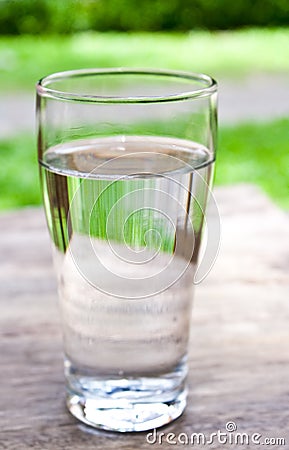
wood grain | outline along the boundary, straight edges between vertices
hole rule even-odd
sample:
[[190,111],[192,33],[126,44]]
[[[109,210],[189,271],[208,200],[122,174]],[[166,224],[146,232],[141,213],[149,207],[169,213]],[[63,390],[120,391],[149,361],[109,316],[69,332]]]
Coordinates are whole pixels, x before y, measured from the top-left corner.
[[[289,448],[289,296],[288,267],[289,219],[287,214],[279,210],[253,186],[240,186],[215,190],[222,219],[222,243],[218,260],[209,276],[196,290],[190,347],[189,397],[187,410],[181,418],[158,432],[175,434],[201,432],[207,435],[218,430],[225,431],[226,422],[234,421],[242,433],[260,433],[263,437],[284,437],[288,443],[284,446],[261,446],[265,448]],[[171,445],[164,438],[162,443],[148,444],[145,433],[133,434],[119,434],[93,430],[79,423],[67,412],[65,407],[60,326],[58,317],[56,287],[50,253],[50,245],[42,209],[30,209],[0,215],[0,300],[1,364],[0,449],[39,449],[43,450],[72,449],[104,449],[193,448],[181,444]],[[195,448],[259,448],[252,443],[246,447],[217,444],[209,446],[195,445]]]

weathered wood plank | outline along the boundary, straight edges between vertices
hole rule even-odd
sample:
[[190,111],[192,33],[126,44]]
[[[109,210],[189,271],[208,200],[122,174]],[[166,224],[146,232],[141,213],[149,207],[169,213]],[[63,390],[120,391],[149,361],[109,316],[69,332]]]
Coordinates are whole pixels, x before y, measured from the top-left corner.
[[[289,448],[289,327],[288,274],[289,260],[288,247],[289,237],[288,216],[273,205],[255,188],[248,185],[216,190],[222,221],[222,245],[218,260],[210,275],[196,290],[190,347],[190,392],[187,410],[183,417],[160,431],[179,433],[203,432],[207,435],[220,429],[224,431],[226,422],[233,421],[238,425],[238,431],[250,433],[258,432],[264,437],[286,437],[288,446],[268,446],[264,448]],[[64,384],[62,370],[61,338],[57,307],[56,288],[50,254],[50,247],[42,209],[30,209],[0,215],[0,300],[1,304],[0,325],[1,338],[0,343],[1,364],[0,379],[1,404],[0,411],[0,449],[39,449],[43,450],[70,449],[110,449],[185,448],[182,444],[174,445],[167,443],[149,445],[146,440],[146,433],[121,435],[89,429],[75,420],[66,410],[64,402]],[[228,448],[215,442],[210,448]],[[247,448],[257,448],[251,443]],[[229,445],[232,449],[240,446]],[[196,448],[209,448],[200,445]]]

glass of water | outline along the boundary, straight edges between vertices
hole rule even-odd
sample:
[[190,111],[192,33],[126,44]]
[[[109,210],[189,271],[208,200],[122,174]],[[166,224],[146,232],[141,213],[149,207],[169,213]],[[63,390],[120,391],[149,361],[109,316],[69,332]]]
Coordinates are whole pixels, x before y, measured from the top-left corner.
[[202,234],[206,221],[205,212],[214,170],[217,121],[216,107],[217,85],[213,79],[202,74],[149,70],[123,69],[94,69],[57,73],[43,78],[37,85],[38,154],[43,197],[58,283],[64,345],[67,406],[71,413],[80,420],[95,427],[117,431],[143,431],[161,426],[179,417],[186,406],[187,355],[194,282],[198,268]]

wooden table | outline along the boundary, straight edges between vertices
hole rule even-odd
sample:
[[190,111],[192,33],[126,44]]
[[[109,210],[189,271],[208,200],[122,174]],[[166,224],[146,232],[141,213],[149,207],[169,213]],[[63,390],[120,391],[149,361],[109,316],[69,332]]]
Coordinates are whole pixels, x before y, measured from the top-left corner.
[[[32,208],[0,215],[0,282],[1,378],[0,449],[52,449],[109,449],[188,448],[193,446],[167,443],[168,433],[186,433],[189,437],[194,431],[208,436],[219,429],[224,432],[227,421],[234,421],[240,433],[260,433],[262,437],[285,438],[286,444],[263,446],[259,448],[289,448],[289,321],[288,268],[289,216],[277,208],[255,187],[243,185],[234,187],[217,189],[216,194],[222,218],[222,246],[216,265],[208,277],[196,290],[190,347],[190,367],[188,408],[181,418],[163,429],[162,443],[147,443],[146,433],[134,434],[119,434],[97,431],[79,423],[65,410],[60,327],[57,308],[56,286],[51,261],[50,246],[42,209]],[[216,441],[211,447],[195,444],[195,448],[258,448],[252,441],[247,447],[220,444]]]

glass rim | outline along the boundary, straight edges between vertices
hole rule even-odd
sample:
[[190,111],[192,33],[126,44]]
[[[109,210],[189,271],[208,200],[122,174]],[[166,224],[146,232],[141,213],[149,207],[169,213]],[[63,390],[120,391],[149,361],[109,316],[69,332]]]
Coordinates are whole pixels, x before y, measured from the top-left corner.
[[[215,79],[208,75],[201,73],[169,70],[155,69],[121,68],[97,68],[93,69],[81,69],[58,72],[49,75],[42,78],[37,82],[36,87],[37,94],[42,97],[70,101],[92,103],[131,103],[135,104],[140,103],[153,103],[182,101],[204,97],[208,97],[217,91],[217,83]],[[102,75],[150,75],[158,77],[164,77],[173,78],[195,82],[203,83],[205,86],[193,90],[185,89],[181,93],[164,95],[117,96],[81,94],[82,93],[55,89],[49,87],[50,83],[67,79],[78,78],[88,76],[100,76]]]

